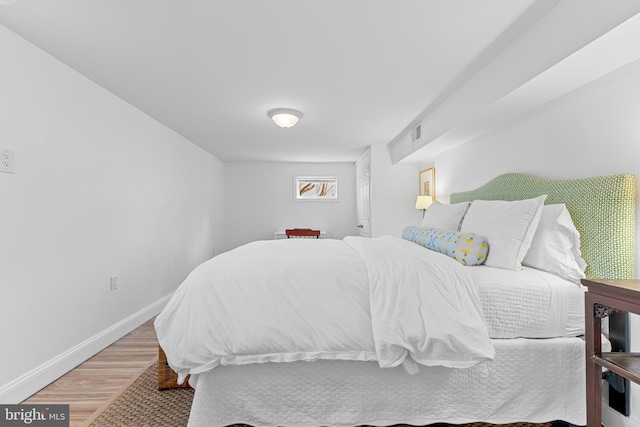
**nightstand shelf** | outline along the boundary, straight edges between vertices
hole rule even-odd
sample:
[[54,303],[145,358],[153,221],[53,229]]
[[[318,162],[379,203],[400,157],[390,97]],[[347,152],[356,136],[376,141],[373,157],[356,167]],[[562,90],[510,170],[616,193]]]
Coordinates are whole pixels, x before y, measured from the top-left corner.
[[624,353],[616,352],[614,353],[603,353],[600,357],[593,355],[592,360],[593,362],[622,376],[636,383],[640,383],[640,353]]
[[602,407],[601,401],[602,395],[602,367],[606,368],[620,376],[636,383],[640,383],[640,354],[624,352],[602,353],[601,340],[601,319],[617,311],[640,314],[640,280],[592,280],[582,280],[583,284],[588,287],[588,291],[585,295],[585,326],[586,362],[587,427],[601,427]]

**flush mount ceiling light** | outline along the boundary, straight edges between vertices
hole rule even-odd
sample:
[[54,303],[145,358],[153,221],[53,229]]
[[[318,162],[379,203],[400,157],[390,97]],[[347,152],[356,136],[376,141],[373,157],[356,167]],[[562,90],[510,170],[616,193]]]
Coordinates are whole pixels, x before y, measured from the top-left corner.
[[276,108],[278,109],[273,109],[267,112],[268,116],[281,128],[289,128],[294,126],[298,121],[303,116],[301,112],[293,109],[283,108]]

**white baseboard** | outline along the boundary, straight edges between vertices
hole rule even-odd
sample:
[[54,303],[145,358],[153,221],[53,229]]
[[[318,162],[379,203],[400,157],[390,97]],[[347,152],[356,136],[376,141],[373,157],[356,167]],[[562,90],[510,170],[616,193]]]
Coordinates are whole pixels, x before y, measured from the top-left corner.
[[631,417],[626,417],[610,407],[609,407],[607,402],[603,401],[602,414],[602,424],[608,427],[640,427],[640,423],[635,419]]
[[169,300],[172,294],[160,299],[110,327],[61,354],[11,382],[0,387],[0,404],[18,404],[30,396],[80,364],[158,314]]

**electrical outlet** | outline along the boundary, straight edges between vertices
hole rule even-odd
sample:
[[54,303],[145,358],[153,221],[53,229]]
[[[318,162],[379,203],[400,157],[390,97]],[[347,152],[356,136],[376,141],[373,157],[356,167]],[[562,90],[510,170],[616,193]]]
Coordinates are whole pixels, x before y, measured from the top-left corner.
[[15,156],[13,150],[4,148],[0,148],[0,172],[11,173],[15,173]]
[[116,291],[118,288],[118,276],[115,275],[110,277],[110,289],[109,287],[110,292]]

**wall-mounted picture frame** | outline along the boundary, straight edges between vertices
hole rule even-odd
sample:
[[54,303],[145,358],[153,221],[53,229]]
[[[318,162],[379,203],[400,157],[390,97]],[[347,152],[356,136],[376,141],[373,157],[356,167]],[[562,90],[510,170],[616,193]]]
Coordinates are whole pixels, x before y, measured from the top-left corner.
[[338,196],[337,189],[338,182],[336,176],[295,176],[295,200],[337,200]]
[[419,196],[431,196],[432,200],[435,200],[435,166],[430,168],[426,169],[419,172]]

